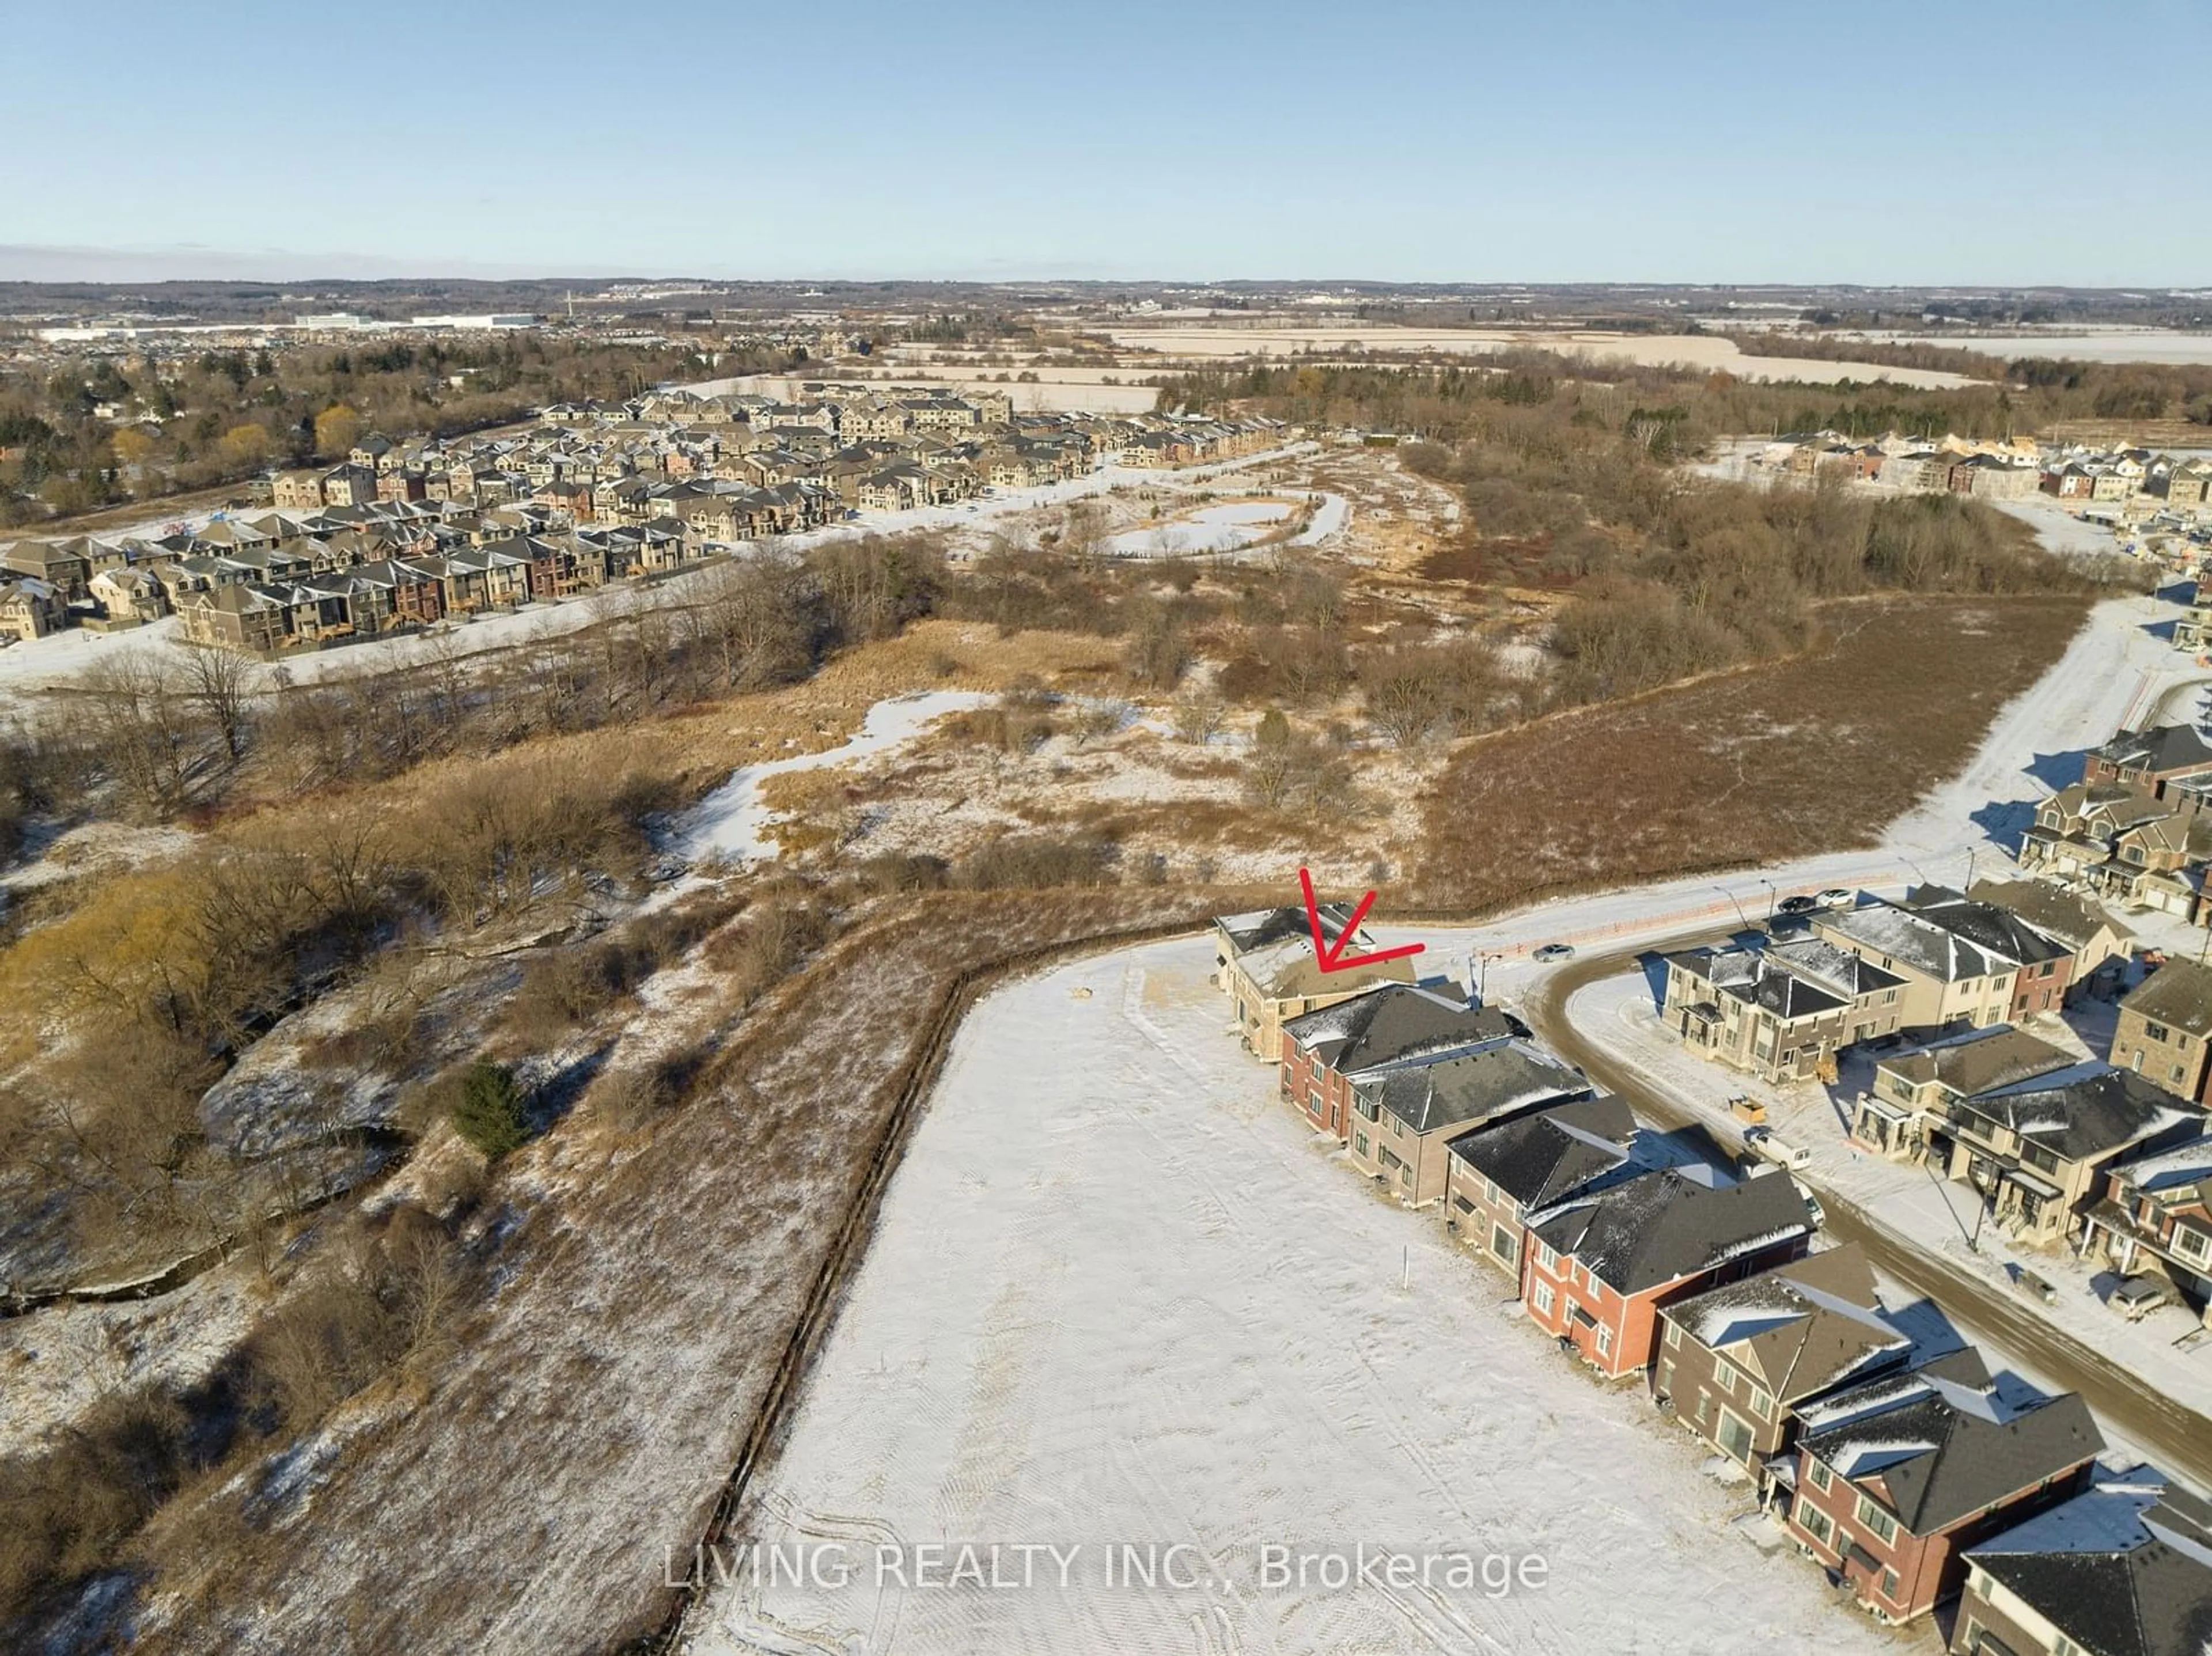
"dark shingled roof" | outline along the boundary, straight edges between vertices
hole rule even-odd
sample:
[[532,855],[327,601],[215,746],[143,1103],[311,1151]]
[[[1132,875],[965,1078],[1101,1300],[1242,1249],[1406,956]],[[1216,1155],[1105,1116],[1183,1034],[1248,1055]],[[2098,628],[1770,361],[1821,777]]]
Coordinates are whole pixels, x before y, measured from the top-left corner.
[[1592,1089],[1580,1074],[1549,1053],[1525,1041],[1514,1040],[1493,1043],[1451,1058],[1382,1071],[1373,1079],[1354,1083],[1355,1095],[1395,1116],[1417,1134],[1517,1114],[1535,1107],[1588,1095]]
[[1992,955],[2020,964],[2034,964],[2066,956],[2072,952],[2066,945],[2041,932],[2018,914],[1995,904],[1971,899],[1951,889],[1928,884],[1909,894],[1902,907],[1936,924]]
[[2163,1487],[2163,1478],[2139,1467],[1967,1550],[1965,1556],[2094,1656],[2200,1656],[2212,1647],[2212,1507],[2183,1491]]
[[[1268,910],[1217,917],[1213,923],[1239,954],[1289,937],[1310,936],[1311,926],[1303,906],[1288,906]],[[1333,941],[1350,920],[1352,911],[1341,902],[1318,905],[1324,934]]]
[[2212,969],[2191,961],[2174,958],[2157,968],[2121,1001],[2122,1006],[2154,1022],[2170,1025],[2201,1037],[2212,1033]]
[[2203,1122],[2202,1109],[2130,1072],[2094,1061],[1971,1095],[1959,1101],[1961,1107],[1997,1122],[2068,1161],[2092,1160],[2188,1122]]
[[2014,1382],[1979,1385],[1954,1378],[1933,1365],[1903,1377],[1885,1378],[1837,1394],[1805,1412],[1804,1450],[1887,1505],[1912,1534],[1924,1537],[2082,1464],[2106,1447],[2084,1401],[2076,1393],[2049,1398]]
[[2162,773],[2212,764],[2212,743],[2199,728],[2186,724],[2150,727],[2139,731],[2122,731],[2095,750],[2099,756],[2124,769],[2146,769]]
[[1812,1227],[1804,1200],[1792,1179],[1780,1173],[1716,1188],[1672,1168],[1651,1172],[1560,1209],[1533,1226],[1539,1238],[1558,1253],[1572,1255],[1605,1284],[1623,1294],[1634,1294],[1711,1269],[1759,1247],[1810,1234]]
[[1348,1074],[1443,1054],[1494,1040],[1529,1033],[1520,1022],[1495,1007],[1474,1007],[1425,988],[1388,983],[1343,1002],[1285,1022],[1285,1038],[1328,1067]]
[[1727,1350],[1759,1377],[1774,1397],[1792,1403],[1907,1360],[1912,1341],[1882,1317],[1872,1270],[1856,1243],[1817,1253],[1668,1305],[1663,1314],[1702,1345]]
[[1527,1210],[1548,1206],[1628,1165],[1636,1125],[1626,1104],[1607,1095],[1562,1104],[1465,1134],[1451,1141],[1449,1151]]

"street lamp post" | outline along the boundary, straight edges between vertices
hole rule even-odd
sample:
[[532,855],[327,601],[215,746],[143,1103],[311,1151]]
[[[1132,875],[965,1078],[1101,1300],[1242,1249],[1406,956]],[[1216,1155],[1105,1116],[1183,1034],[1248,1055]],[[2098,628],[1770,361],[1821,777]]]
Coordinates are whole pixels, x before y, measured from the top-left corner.
[[1711,889],[1723,895],[1735,908],[1741,925],[1747,931],[1752,930],[1747,919],[1738,901],[1731,891],[1715,883]]
[[1769,896],[1769,905],[1765,918],[1771,926],[1778,904],[1778,892],[1773,882],[1761,876],[1759,883],[1766,888]]

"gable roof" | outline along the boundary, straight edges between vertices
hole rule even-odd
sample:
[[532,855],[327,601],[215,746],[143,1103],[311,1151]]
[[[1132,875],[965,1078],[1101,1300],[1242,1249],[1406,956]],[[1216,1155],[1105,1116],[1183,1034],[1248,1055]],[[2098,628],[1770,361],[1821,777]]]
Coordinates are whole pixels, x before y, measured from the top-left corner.
[[2212,1509],[2144,1466],[2101,1484],[1966,1551],[1966,1557],[2086,1650],[2100,1656],[2199,1656],[2212,1645]]
[[2212,742],[2195,725],[2178,724],[2120,731],[2094,750],[2097,756],[2123,769],[2148,769],[2157,773],[2212,766]]
[[2175,1027],[2199,1037],[2212,1034],[2212,968],[2185,959],[2171,959],[2153,971],[2120,1002],[2122,1007],[2153,1021]]
[[1601,1095],[1552,1106],[1459,1136],[1451,1141],[1448,1149],[1528,1210],[1548,1207],[1630,1164],[1636,1125],[1626,1104],[1615,1096]]
[[1761,1379],[1767,1391],[1785,1403],[1819,1394],[1874,1368],[1905,1360],[1912,1347],[1910,1337],[1883,1319],[1871,1267],[1855,1242],[1818,1253],[1669,1305],[1662,1313],[1700,1344],[1725,1351]]
[[1388,1067],[1354,1084],[1355,1097],[1396,1117],[1415,1133],[1425,1134],[1446,1128],[1521,1113],[1528,1109],[1589,1095],[1592,1089],[1580,1073],[1528,1040],[1510,1037],[1421,1065]]
[[1720,1265],[1735,1258],[1812,1232],[1804,1200],[1791,1179],[1779,1173],[1720,1186],[1705,1184],[1679,1168],[1650,1171],[1600,1193],[1570,1202],[1531,1226],[1547,1247],[1577,1259],[1606,1285],[1626,1295],[1639,1293]]
[[[1243,954],[1287,937],[1310,937],[1310,926],[1304,909],[1299,906],[1286,906],[1261,911],[1215,917],[1213,925],[1236,954]],[[1333,941],[1350,921],[1351,910],[1341,902],[1318,905],[1324,933]]]
[[2044,881],[2025,879],[2014,881],[1981,880],[1970,886],[1967,896],[2010,911],[2045,934],[2072,946],[2076,951],[2101,931],[2108,931],[2123,943],[2135,935],[2091,900]]
[[2095,1060],[1975,1094],[1960,1101],[1961,1107],[1996,1122],[2068,1161],[2094,1160],[2188,1121],[2204,1119],[2202,1109],[2130,1072]]
[[1844,1478],[1884,1502],[1915,1536],[1929,1536],[2092,1459],[2106,1447],[2086,1404],[2076,1393],[2049,1397],[2014,1380],[1976,1380],[1977,1361],[1969,1367],[1946,1361],[1902,1376],[1887,1377],[1832,1396],[1801,1413],[1806,1427],[1801,1447]]
[[1877,1069],[1899,1075],[1916,1088],[1933,1081],[1964,1097],[2073,1067],[2079,1060],[2063,1049],[2006,1022],[1960,1032],[1877,1060]]
[[1487,1041],[1528,1033],[1524,1025],[1497,1008],[1472,1006],[1426,988],[1405,984],[1382,984],[1352,998],[1285,1022],[1283,1034],[1298,1048],[1328,1067],[1351,1074],[1447,1053]]

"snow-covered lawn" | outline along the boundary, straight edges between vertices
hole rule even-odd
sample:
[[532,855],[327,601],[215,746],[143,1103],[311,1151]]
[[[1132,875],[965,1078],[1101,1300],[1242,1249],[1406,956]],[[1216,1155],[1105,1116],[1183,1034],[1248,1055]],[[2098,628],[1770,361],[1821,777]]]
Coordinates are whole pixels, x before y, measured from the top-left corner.
[[1150,557],[1229,552],[1251,544],[1295,509],[1285,500],[1255,500],[1218,503],[1193,509],[1160,524],[1123,531],[1109,537],[1105,549],[1117,556]]
[[[748,1651],[1475,1651],[1486,1653],[1884,1651],[1898,1641],[1831,1602],[1817,1571],[1786,1555],[1766,1559],[1731,1527],[1748,1503],[1700,1471],[1706,1457],[1632,1389],[1609,1390],[1584,1377],[1507,1301],[1510,1288],[1449,1241],[1438,1219],[1380,1199],[1276,1102],[1274,1077],[1229,1038],[1204,938],[1160,943],[1070,964],[993,994],[966,1021],[781,1455],[758,1490],[762,1542],[838,1546],[854,1574],[842,1589],[738,1574],[695,1625],[695,1656]],[[1362,1543],[1427,1562],[1429,1583],[1344,1585],[1270,1581],[1266,1548],[1347,1556]],[[921,1586],[916,1543],[1000,1544],[997,1580]],[[1186,1547],[1163,1568],[1189,1586],[1106,1585],[1109,1546]],[[1509,1592],[1447,1586],[1458,1555],[1513,1560]],[[1008,1549],[1048,1544],[1026,1586]],[[1064,1588],[1054,1559],[1076,1548]]]
[[[2017,1294],[2022,1307],[2133,1371],[2163,1392],[2201,1412],[2212,1412],[2212,1339],[2183,1308],[2168,1307],[2131,1324],[2105,1306],[2100,1290],[2112,1286],[2106,1268],[2064,1250],[2020,1247],[1991,1221],[1978,1221],[1976,1192],[1919,1166],[1895,1163],[1855,1147],[1848,1139],[1849,1111],[1872,1078],[1873,1060],[1860,1056],[1845,1064],[1834,1089],[1808,1083],[1778,1087],[1700,1059],[1670,1035],[1655,1013],[1651,986],[1641,973],[1592,984],[1575,993],[1567,1010],[1577,1029],[1637,1069],[1648,1083],[1703,1118],[1724,1144],[1738,1143],[1741,1128],[1728,1113],[1727,1098],[1740,1092],[1765,1101],[1775,1134],[1813,1158],[1798,1177],[1814,1192],[1836,1193],[1916,1247]],[[2050,1281],[2059,1296],[2054,1305],[2014,1289],[2010,1265]],[[2080,1049],[2084,1046],[2053,1019],[2027,1026],[2041,1037]]]

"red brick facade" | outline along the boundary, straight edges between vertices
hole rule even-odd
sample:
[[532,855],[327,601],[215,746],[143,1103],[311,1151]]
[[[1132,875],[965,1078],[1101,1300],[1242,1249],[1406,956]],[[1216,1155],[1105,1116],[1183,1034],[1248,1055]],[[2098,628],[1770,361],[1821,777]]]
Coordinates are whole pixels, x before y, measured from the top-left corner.
[[1655,1356],[1659,1331],[1657,1313],[1662,1305],[1804,1257],[1810,1241],[1809,1231],[1730,1259],[1719,1267],[1626,1295],[1610,1289],[1569,1256],[1559,1256],[1525,1228],[1522,1237],[1521,1298],[1532,1319],[1551,1334],[1569,1339],[1580,1355],[1609,1379],[1645,1372]]

